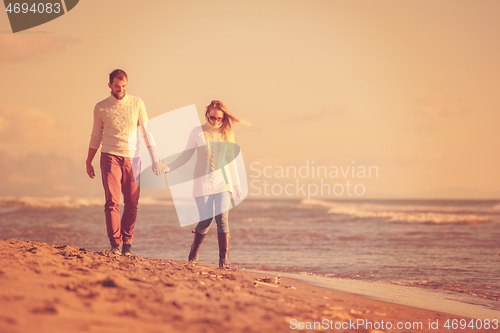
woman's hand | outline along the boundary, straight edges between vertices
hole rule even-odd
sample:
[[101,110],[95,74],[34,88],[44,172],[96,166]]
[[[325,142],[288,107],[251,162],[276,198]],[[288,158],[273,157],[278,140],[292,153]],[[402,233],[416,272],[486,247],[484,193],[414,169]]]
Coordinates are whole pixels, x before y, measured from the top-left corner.
[[237,199],[241,199],[243,195],[242,191],[239,185],[236,185],[234,186],[235,190],[235,194]]

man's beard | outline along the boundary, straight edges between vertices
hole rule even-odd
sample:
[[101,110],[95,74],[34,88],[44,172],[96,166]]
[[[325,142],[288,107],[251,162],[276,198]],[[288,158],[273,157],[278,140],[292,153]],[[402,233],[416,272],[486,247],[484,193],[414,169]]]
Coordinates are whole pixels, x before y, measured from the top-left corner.
[[112,94],[115,98],[119,100],[123,99],[126,93],[118,93],[120,94],[124,94],[121,96],[116,93],[112,92]]

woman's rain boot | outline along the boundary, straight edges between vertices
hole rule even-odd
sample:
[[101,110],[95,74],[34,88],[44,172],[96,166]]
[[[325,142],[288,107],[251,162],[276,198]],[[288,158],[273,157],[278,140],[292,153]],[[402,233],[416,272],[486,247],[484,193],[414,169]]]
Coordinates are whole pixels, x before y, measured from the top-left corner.
[[207,234],[201,234],[194,230],[193,229],[194,236],[194,240],[189,254],[188,261],[192,263],[192,264],[196,264],[198,260],[198,256],[200,247],[206,235]]
[[230,233],[218,233],[219,255],[219,268],[227,268],[229,264],[228,260],[229,252],[229,247]]

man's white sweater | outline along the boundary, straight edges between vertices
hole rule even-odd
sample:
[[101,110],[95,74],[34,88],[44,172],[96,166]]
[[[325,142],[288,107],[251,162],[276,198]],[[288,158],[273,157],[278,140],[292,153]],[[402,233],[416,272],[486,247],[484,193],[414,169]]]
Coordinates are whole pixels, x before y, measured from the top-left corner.
[[[134,96],[127,95],[121,100],[116,99],[112,94],[108,97],[95,105],[94,114],[93,128],[89,145],[89,148],[98,149],[102,143],[101,152],[112,154],[125,157],[130,157],[129,146],[129,136],[139,125],[139,117],[145,124],[148,120],[145,106],[141,98]],[[154,140],[150,134],[148,134],[150,145],[155,146]],[[139,129],[138,133],[142,133]]]

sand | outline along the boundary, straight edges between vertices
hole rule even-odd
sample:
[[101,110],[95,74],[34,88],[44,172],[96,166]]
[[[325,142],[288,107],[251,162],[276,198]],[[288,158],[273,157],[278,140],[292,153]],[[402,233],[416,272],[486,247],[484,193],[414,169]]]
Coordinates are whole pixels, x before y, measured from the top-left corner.
[[[459,323],[463,317],[380,301],[344,292],[321,288],[293,279],[243,271],[236,268],[221,270],[213,266],[199,265],[193,267],[181,261],[150,259],[137,256],[128,257],[115,255],[108,251],[95,251],[64,245],[6,239],[0,241],[0,332],[198,332],[272,332],[311,331],[316,321],[316,331],[337,332],[450,332],[458,330],[444,328],[446,321]],[[408,326],[421,321],[422,326],[399,330],[395,329],[398,322]],[[461,332],[500,331],[479,329],[457,329]],[[440,329],[429,329],[429,322],[437,323]],[[388,321],[394,325],[393,329],[387,329]]]

